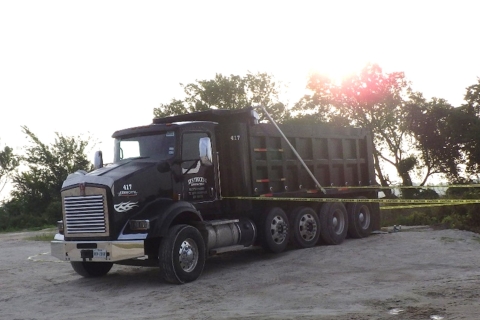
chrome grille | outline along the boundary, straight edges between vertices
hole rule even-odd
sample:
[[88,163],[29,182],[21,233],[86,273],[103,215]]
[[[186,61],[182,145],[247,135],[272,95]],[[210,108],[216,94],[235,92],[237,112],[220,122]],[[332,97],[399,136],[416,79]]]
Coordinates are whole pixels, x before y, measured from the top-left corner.
[[[63,207],[65,226],[65,236],[74,236],[91,237],[108,235],[108,216],[106,202],[105,189],[97,188],[89,188],[87,187],[83,193],[80,188],[76,188],[65,191],[62,195],[63,201]],[[85,195],[80,194],[85,193]]]

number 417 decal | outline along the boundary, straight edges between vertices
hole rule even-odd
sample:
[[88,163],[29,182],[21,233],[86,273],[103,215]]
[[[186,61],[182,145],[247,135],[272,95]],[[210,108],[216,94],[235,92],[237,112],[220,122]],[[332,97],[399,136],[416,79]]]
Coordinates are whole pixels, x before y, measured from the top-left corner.
[[240,135],[232,135],[230,138],[231,140],[236,141],[240,140]]

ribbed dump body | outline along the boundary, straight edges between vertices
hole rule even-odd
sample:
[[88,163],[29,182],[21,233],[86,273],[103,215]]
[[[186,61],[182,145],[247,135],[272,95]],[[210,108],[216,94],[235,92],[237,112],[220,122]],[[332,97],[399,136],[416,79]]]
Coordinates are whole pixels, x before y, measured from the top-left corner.
[[62,192],[62,199],[65,227],[65,235],[75,237],[84,237],[109,236],[108,217],[108,213],[106,201],[106,190],[102,188],[90,187],[83,187],[79,186]]
[[[323,125],[305,126],[284,125],[280,127],[291,144],[301,157],[306,165],[322,186],[327,187],[346,187],[370,186],[375,180],[373,167],[371,138],[367,131],[359,128],[346,128]],[[268,124],[260,124],[249,129],[249,149],[252,180],[255,194],[279,193],[292,191],[311,190],[316,188],[314,181],[309,175],[287,143],[273,126]]]
[[[258,196],[267,195],[303,197],[308,196],[326,196],[317,192],[315,182],[299,160],[287,142],[272,124],[263,124],[251,125],[233,122],[219,126],[217,135],[221,175],[222,179],[222,195],[226,197],[243,196]],[[373,163],[373,147],[371,135],[367,130],[349,127],[345,128],[328,125],[281,125],[280,127],[290,143],[322,187],[327,188],[328,195],[372,192],[371,190],[350,188],[346,187],[368,187],[375,184],[375,177]]]

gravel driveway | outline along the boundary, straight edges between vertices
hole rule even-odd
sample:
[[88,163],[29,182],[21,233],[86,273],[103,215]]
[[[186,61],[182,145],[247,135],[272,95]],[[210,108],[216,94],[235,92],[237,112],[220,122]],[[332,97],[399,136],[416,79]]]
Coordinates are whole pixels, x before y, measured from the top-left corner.
[[258,319],[480,319],[480,235],[459,230],[433,230],[429,228],[415,228],[398,232],[377,234],[363,239],[348,239],[340,246],[319,246],[309,249],[298,250],[290,249],[280,254],[268,254],[259,249],[221,255],[208,259],[203,275],[196,281],[183,285],[172,285],[160,282],[157,268],[115,266],[105,278],[86,279],[77,275],[68,263],[57,260],[49,255],[49,242],[25,240],[33,233],[14,233],[0,234],[0,319]]

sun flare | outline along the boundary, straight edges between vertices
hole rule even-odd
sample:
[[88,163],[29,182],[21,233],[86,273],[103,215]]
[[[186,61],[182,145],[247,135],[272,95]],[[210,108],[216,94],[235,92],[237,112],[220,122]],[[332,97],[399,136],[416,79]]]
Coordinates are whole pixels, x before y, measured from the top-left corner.
[[334,59],[333,58],[328,61],[322,61],[319,63],[318,61],[312,62],[312,65],[308,69],[309,74],[321,74],[326,76],[331,79],[335,83],[340,84],[342,80],[354,74],[358,73],[367,65],[367,61],[363,60],[352,59],[352,57],[343,57],[340,55]]

